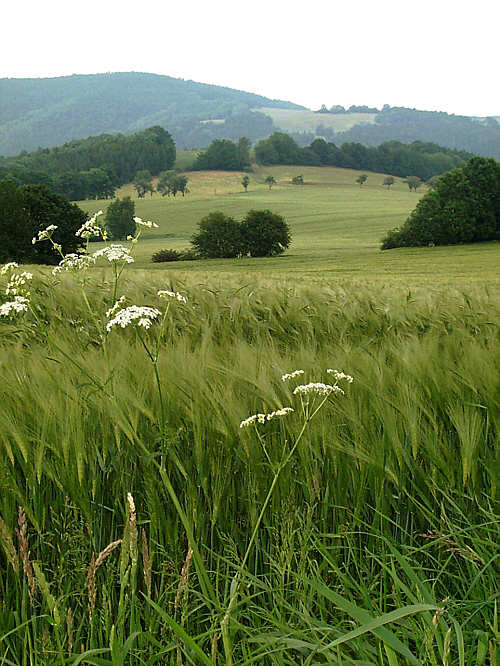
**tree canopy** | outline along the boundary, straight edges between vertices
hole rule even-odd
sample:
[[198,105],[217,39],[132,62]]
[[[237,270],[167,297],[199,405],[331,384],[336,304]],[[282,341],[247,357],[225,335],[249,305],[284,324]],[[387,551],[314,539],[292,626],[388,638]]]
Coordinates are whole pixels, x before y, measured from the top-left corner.
[[122,240],[126,238],[130,235],[134,235],[136,230],[136,222],[134,221],[135,209],[135,203],[128,197],[124,197],[123,199],[117,198],[112,201],[107,208],[105,218],[105,224],[112,239],[117,240]]
[[500,239],[500,164],[491,158],[474,157],[461,168],[446,173],[439,178],[432,189],[424,195],[401,228],[390,231],[382,241],[382,249],[389,249],[397,247],[468,243]]
[[250,153],[249,155],[250,141],[245,137],[241,137],[237,143],[227,139],[217,139],[212,142],[205,151],[199,153],[193,167],[194,170],[232,170],[240,171],[250,167]]
[[244,248],[244,252],[253,257],[274,256],[281,254],[289,247],[291,240],[290,228],[283,217],[267,209],[265,210],[250,210],[241,223],[241,233],[243,238]]
[[105,134],[71,142],[52,149],[45,149],[11,158],[0,158],[0,176],[10,176],[15,178],[22,184],[45,184],[56,192],[72,200],[79,200],[87,198],[107,198],[113,196],[115,188],[132,180],[138,171],[147,170],[153,175],[174,165],[176,156],[175,145],[169,133],[161,127],[155,126],[129,136]]
[[74,235],[87,219],[86,213],[63,197],[54,193],[45,185],[28,185],[20,186],[11,179],[2,179],[0,183],[0,262],[15,261],[22,263],[32,263],[55,264],[61,259],[50,243],[32,243],[32,239],[37,236],[38,232],[52,225],[57,227],[52,236],[54,242],[60,245],[64,254],[75,252],[81,247],[81,239]]

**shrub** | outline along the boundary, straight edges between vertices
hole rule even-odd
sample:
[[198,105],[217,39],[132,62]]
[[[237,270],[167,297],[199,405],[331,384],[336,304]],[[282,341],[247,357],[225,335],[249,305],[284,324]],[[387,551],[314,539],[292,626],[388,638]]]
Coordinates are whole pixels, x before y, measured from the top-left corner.
[[152,262],[157,263],[178,261],[182,259],[182,254],[180,251],[173,249],[163,249],[156,252],[152,255]]

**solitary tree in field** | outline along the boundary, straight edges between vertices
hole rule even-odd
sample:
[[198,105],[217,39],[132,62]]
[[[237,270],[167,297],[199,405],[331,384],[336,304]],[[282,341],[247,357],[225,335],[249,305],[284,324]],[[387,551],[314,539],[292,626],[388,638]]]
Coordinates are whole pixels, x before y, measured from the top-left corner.
[[360,175],[356,180],[356,181],[360,186],[361,187],[367,180],[367,176],[364,174]]
[[265,182],[268,186],[270,191],[274,184],[276,184],[276,182],[275,178],[271,175],[270,175],[266,177]]
[[247,174],[242,178],[241,183],[245,190],[246,193],[250,180]]
[[418,176],[408,176],[406,179],[406,183],[407,183],[410,190],[414,190],[416,192],[417,188],[421,185],[422,181],[421,180]]
[[152,181],[152,177],[151,173],[147,170],[138,171],[134,179],[134,186],[137,192],[139,198],[143,198],[148,191],[151,195],[152,196],[154,189]]
[[304,185],[304,180],[302,175],[298,175],[292,178],[292,184],[297,185]]
[[395,180],[394,177],[390,176],[388,176],[384,179],[383,184],[383,185],[387,186],[387,189],[391,189],[389,188],[394,184]]

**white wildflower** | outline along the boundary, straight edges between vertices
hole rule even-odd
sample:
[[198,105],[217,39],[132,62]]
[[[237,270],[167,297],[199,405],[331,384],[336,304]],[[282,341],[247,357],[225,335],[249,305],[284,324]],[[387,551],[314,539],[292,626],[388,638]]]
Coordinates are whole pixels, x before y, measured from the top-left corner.
[[10,262],[6,264],[0,269],[0,275],[4,275],[18,267],[20,266],[15,262]]
[[102,236],[102,229],[97,225],[96,221],[97,217],[103,214],[103,210],[100,210],[92,217],[82,225],[75,235],[82,238],[87,240],[93,237]]
[[52,235],[52,232],[59,228],[55,225],[52,224],[48,226],[47,225],[46,229],[39,231],[37,236],[32,239],[32,244],[48,239],[50,239]]
[[288,373],[283,374],[281,378],[284,383],[287,380],[303,374],[304,374],[304,370],[295,370],[294,372]]
[[348,383],[352,383],[354,378],[350,375],[344,373],[344,372],[334,369],[330,369],[330,368],[325,371],[328,373],[333,374],[336,380],[340,380],[345,379]]
[[153,222],[149,221],[143,221],[139,216],[138,218],[137,216],[133,218],[135,223],[140,226],[143,226],[149,228],[157,228],[160,226],[159,225]]
[[133,325],[147,329],[149,329],[154,320],[161,315],[161,312],[155,308],[132,305],[126,308],[119,310],[111,320],[107,323],[106,328],[108,332],[115,326],[120,326],[122,329],[129,325]]
[[22,296],[15,296],[15,299],[12,301],[6,302],[0,305],[0,316],[11,316],[12,314],[16,314],[20,312],[27,311],[29,302],[28,299]]
[[25,295],[26,296],[30,294],[24,287],[24,286],[28,280],[32,280],[34,274],[27,272],[23,272],[19,274],[12,274],[8,283],[5,291],[6,295],[11,295],[15,296],[20,295]]
[[300,385],[295,388],[293,392],[294,395],[301,394],[305,394],[305,395],[313,393],[320,395],[328,395],[331,393],[339,393],[344,394],[344,391],[340,387],[332,385],[319,382],[311,382],[305,385]]
[[95,259],[92,255],[70,253],[65,255],[59,263],[60,264],[51,271],[54,276],[63,271],[68,271],[77,272],[83,270],[85,270],[95,263]]
[[109,319],[120,307],[124,302],[125,300],[125,296],[121,296],[115,303],[111,308],[106,311],[106,317]]
[[130,253],[129,249],[124,246],[120,244],[111,244],[111,245],[101,249],[94,252],[92,256],[94,259],[98,259],[100,257],[104,257],[110,262],[116,262],[133,263],[134,260]]
[[185,303],[187,303],[187,298],[178,292],[176,292],[165,290],[159,290],[157,293],[158,296],[166,298],[173,298],[180,302]]
[[262,424],[272,420],[273,418],[285,416],[290,413],[294,411],[294,409],[290,407],[285,407],[280,409],[266,414],[262,413],[255,414],[240,422],[240,428],[245,428],[256,422]]

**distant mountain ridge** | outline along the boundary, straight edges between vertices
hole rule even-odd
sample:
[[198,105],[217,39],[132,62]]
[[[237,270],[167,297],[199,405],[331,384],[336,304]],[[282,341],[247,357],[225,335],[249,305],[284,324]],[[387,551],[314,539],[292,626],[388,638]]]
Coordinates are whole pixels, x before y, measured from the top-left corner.
[[500,159],[500,125],[497,117],[482,119],[385,105],[382,111],[368,106],[352,107],[348,111],[339,106],[314,112],[289,101],[272,100],[263,96],[234,89],[149,73],[123,72],[38,79],[0,79],[0,155],[9,156],[28,151],[59,146],[70,141],[104,133],[129,135],[152,126],[161,126],[171,134],[178,148],[198,149],[207,147],[213,139],[230,139],[234,141],[245,135],[254,142],[266,138],[276,131],[286,131],[303,147],[319,136],[340,146],[345,142],[354,142],[369,146],[376,146],[388,141],[411,143],[415,141],[430,142],[449,148]]
[[270,99],[259,95],[229,88],[147,73],[124,72],[118,73],[83,75],[36,79],[0,79],[0,155],[14,155],[24,150],[29,151],[61,144],[71,140],[104,133],[132,133],[154,125],[163,125],[176,137],[175,127],[206,120],[241,116],[261,107],[274,107],[292,109],[305,108],[290,102]]

